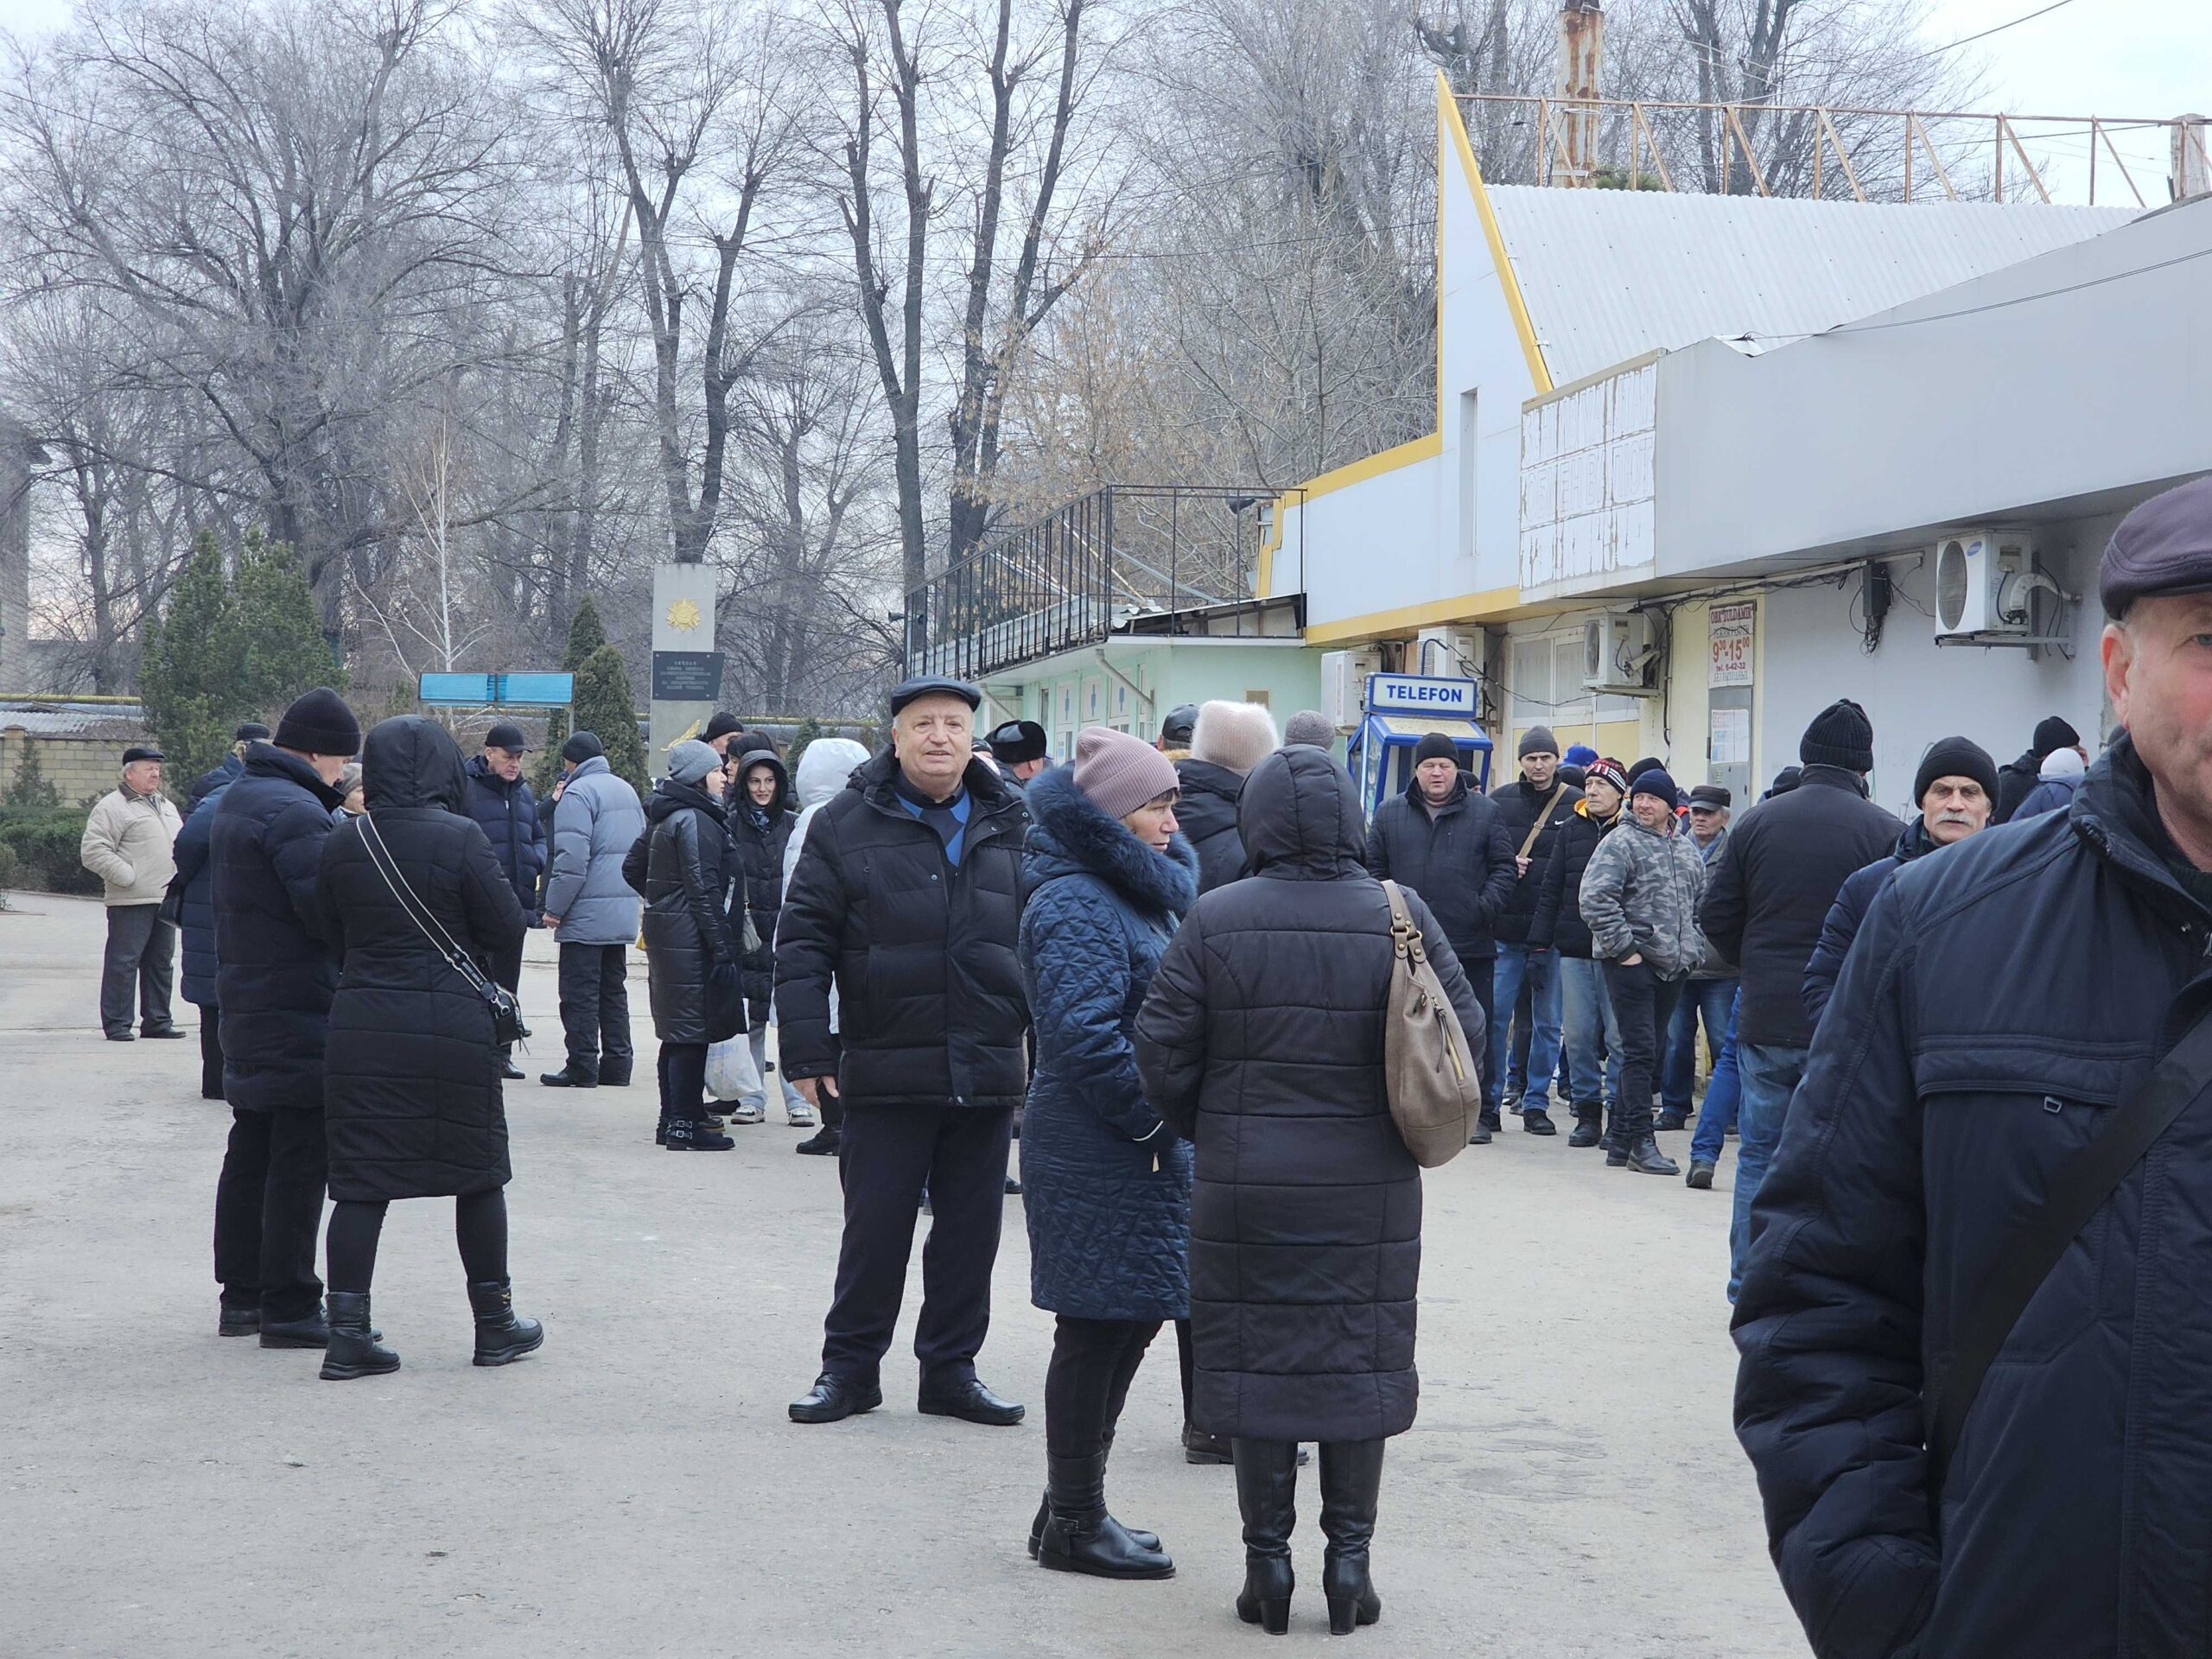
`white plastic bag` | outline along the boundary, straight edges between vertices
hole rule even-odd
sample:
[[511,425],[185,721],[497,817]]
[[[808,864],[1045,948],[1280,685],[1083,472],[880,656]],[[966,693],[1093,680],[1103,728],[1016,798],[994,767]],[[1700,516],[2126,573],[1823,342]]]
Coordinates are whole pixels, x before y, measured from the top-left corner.
[[728,1102],[762,1098],[765,1091],[761,1077],[752,1053],[748,1036],[743,1033],[709,1046],[705,1069],[705,1082],[708,1093],[717,1100]]

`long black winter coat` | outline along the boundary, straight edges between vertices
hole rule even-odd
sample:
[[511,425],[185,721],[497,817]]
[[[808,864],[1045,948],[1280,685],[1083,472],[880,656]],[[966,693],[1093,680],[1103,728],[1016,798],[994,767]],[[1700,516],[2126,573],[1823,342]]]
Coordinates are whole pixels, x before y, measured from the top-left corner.
[[[842,1096],[865,1104],[913,1103],[1004,1109],[1020,1104],[1026,1086],[1027,1013],[1016,950],[1021,902],[1022,841],[1028,823],[1023,800],[980,760],[969,764],[963,785],[971,803],[960,863],[953,867],[936,831],[908,811],[896,796],[897,760],[888,750],[855,770],[845,790],[817,810],[785,898],[777,940],[775,997],[784,1072],[791,1078],[836,1075]],[[830,996],[833,975],[839,996],[837,1030],[831,1030]]]
[[1135,1016],[1178,922],[1197,897],[1198,857],[1180,836],[1160,854],[1090,801],[1065,767],[1038,775],[1026,792],[1031,816],[1020,951],[1036,1033],[1037,1064],[1022,1121],[1021,1168],[1032,1258],[1032,1301],[1045,1310],[1088,1319],[1139,1321],[1180,1319],[1188,1313],[1187,1255],[1192,1153],[1144,1099],[1131,1034]]
[[1808,766],[1796,789],[1758,803],[1736,821],[1716,867],[1711,869],[1698,923],[1713,947],[1742,970],[1736,1038],[1740,1043],[1802,1046],[1812,1039],[1802,995],[1805,974],[1827,914],[1847,876],[1888,855],[1903,827],[1892,815],[1866,800],[1855,775],[1831,766]]
[[2212,1001],[2212,916],[2177,880],[2145,769],[2125,739],[2094,766],[2070,810],[1985,832],[1897,872],[1876,898],[1843,969],[1751,1217],[1753,1239],[1733,1323],[1742,1357],[1734,1415],[1758,1477],[1780,1576],[1821,1659],[2162,1658],[2212,1651],[2212,1093],[2200,1094],[2075,1238],[2022,1315],[1982,1384],[1936,1503],[1923,1451],[1925,1390],[1942,1377],[1987,1278],[2070,1157]]
[[1543,887],[1526,941],[1533,947],[1556,949],[1561,957],[1586,960],[1592,958],[1593,947],[1590,931],[1581,913],[1580,898],[1582,880],[1599,842],[1624,821],[1618,810],[1611,819],[1597,820],[1590,814],[1586,798],[1576,806],[1573,819],[1561,830],[1547,864]]
[[[1389,1114],[1382,1065],[1385,1008],[1393,964],[1388,899],[1367,869],[1357,786],[1325,751],[1300,746],[1274,753],[1248,778],[1239,813],[1254,876],[1201,897],[1166,950],[1135,1027],[1139,1070],[1150,1105],[1196,1145],[1191,1255],[1194,1422],[1212,1433],[1281,1440],[1362,1440],[1400,1433],[1412,1424],[1419,1390],[1414,1351],[1422,1217],[1421,1174]],[[1475,1053],[1486,1041],[1483,1015],[1440,925],[1417,894],[1408,904]]]
[[511,884],[521,908],[534,923],[539,914],[542,880],[548,861],[548,839],[537,803],[528,781],[519,777],[511,783],[493,772],[481,753],[469,757],[465,763],[467,788],[465,810],[484,830],[499,868]]
[[1433,817],[1422,801],[1418,779],[1403,794],[1382,802],[1367,834],[1367,866],[1377,880],[1391,880],[1420,893],[1440,922],[1462,965],[1495,957],[1492,925],[1513,899],[1519,878],[1515,859],[1518,840],[1508,832],[1495,802],[1470,790],[1463,775],[1442,808]]
[[194,806],[174,844],[176,871],[171,888],[180,893],[179,920],[182,940],[182,963],[179,988],[185,1000],[207,1011],[218,1007],[218,974],[211,855],[213,817],[224,793],[236,775],[220,778]]
[[226,790],[210,827],[218,973],[216,1001],[221,1008],[226,1096],[233,1108],[253,1110],[318,1108],[323,1102],[324,1044],[328,1014],[338,981],[338,951],[323,935],[315,894],[322,850],[340,799],[305,760],[263,741],[249,746],[241,777]]
[[1544,817],[1545,827],[1529,849],[1530,868],[1518,880],[1511,899],[1493,924],[1493,936],[1497,944],[1526,944],[1548,874],[1548,862],[1583,794],[1577,787],[1566,787],[1553,802],[1553,790],[1537,791],[1523,779],[1517,778],[1491,791],[1490,799],[1497,805],[1500,824],[1507,833],[1509,854],[1516,855],[1548,802],[1552,802]]
[[1891,855],[1855,872],[1845,880],[1827,915],[1804,976],[1802,996],[1807,1016],[1815,1027],[1830,999],[1844,963],[1876,895],[1890,876],[1904,865],[1937,850],[1921,817],[1916,815],[1899,835]]
[[1244,780],[1241,774],[1217,764],[1186,758],[1174,763],[1182,786],[1175,813],[1181,833],[1194,851],[1198,862],[1198,891],[1202,893],[1242,878],[1247,873],[1245,855],[1237,825],[1237,804]]
[[647,955],[650,998],[657,1035],[663,1043],[707,1044],[725,1039],[747,1028],[741,971],[744,880],[722,804],[700,787],[664,779],[645,801],[647,829],[625,860],[623,876],[646,899],[641,929]]
[[790,778],[781,760],[767,751],[748,755],[743,763],[745,773],[762,766],[773,768],[779,788],[763,825],[753,822],[742,777],[734,787],[728,806],[730,837],[743,874],[746,900],[760,945],[742,957],[742,980],[750,1020],[756,1024],[767,1020],[774,977],[774,942],[783,896],[785,854],[797,819],[790,806]]
[[520,943],[527,918],[480,825],[464,814],[468,791],[459,747],[438,722],[410,715],[382,721],[367,734],[362,760],[366,814],[336,829],[324,845],[316,894],[323,932],[343,952],[342,976],[330,1014],[325,1091],[330,1194],[334,1200],[377,1200],[473,1193],[504,1185],[509,1179],[508,1139],[492,1017],[481,995],[415,923],[373,861],[368,838],[372,832],[423,910],[461,953],[478,962]]

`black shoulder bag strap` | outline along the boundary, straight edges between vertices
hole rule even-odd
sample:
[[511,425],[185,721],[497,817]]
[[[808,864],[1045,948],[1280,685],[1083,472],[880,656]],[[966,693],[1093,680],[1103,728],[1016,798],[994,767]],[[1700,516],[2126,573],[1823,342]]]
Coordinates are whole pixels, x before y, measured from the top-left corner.
[[2131,1097],[2115,1108],[2101,1131],[2058,1169],[2044,1204],[2008,1243],[1977,1297],[1955,1350],[1950,1368],[1926,1402],[1930,1494],[1940,1493],[1947,1470],[1986,1373],[2035,1294],[2094,1215],[2183,1112],[2212,1086],[2212,1007],[2207,1007]]

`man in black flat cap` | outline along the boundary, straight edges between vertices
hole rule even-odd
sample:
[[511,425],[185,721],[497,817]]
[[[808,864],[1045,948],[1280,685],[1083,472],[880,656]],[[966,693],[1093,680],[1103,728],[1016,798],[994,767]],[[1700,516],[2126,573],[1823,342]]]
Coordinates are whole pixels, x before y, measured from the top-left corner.
[[2212,479],[2155,496],[2121,522],[2101,562],[2104,688],[2123,730],[2091,768],[2069,808],[1973,836],[1896,870],[1872,900],[1836,983],[1753,1216],[1751,1255],[1737,1308],[1737,1429],[1759,1477],[1773,1560],[1818,1651],[1971,1658],[2202,1652],[2212,1568],[2212,1436],[2204,1433],[2204,1385],[2212,1366]]
[[1019,789],[1050,766],[1046,732],[1037,721],[1015,718],[994,728],[985,739],[993,758],[999,765],[1002,777]]
[[[855,772],[845,790],[819,808],[787,888],[777,930],[774,997],[784,1070],[810,1103],[842,1103],[841,1164],[846,1214],[834,1299],[826,1320],[821,1376],[789,1414],[798,1423],[834,1421],[881,1404],[880,1366],[895,1329],[921,1195],[927,1186],[934,1220],[924,1252],[924,1300],[916,1331],[920,1411],[997,1426],[1019,1422],[1024,1408],[997,1397],[976,1377],[975,1361],[988,1327],[990,1275],[999,1244],[1013,1115],[1026,1092],[1027,1009],[1017,953],[1026,811],[1020,795],[972,751],[978,689],[962,681],[931,676],[906,681],[891,695],[893,747]],[[839,999],[834,1030],[830,1003],[833,982]]]
[[[548,836],[537,801],[522,771],[529,744],[519,727],[503,721],[487,730],[481,752],[467,761],[467,810],[485,830],[499,863],[531,926],[543,925],[539,906],[541,879],[548,861]],[[489,968],[494,982],[511,991],[518,991],[524,945],[519,936],[512,947],[494,954]],[[512,1064],[511,1050],[502,1049],[503,1076],[507,1081],[521,1080],[525,1074]]]

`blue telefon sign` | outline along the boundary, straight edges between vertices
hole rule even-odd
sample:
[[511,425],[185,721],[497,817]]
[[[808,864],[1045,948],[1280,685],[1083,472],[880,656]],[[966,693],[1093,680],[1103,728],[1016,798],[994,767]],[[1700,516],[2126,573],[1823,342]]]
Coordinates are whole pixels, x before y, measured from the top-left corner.
[[1473,719],[1479,715],[1478,683],[1472,679],[1377,673],[1368,677],[1367,711],[1371,714],[1400,714]]

